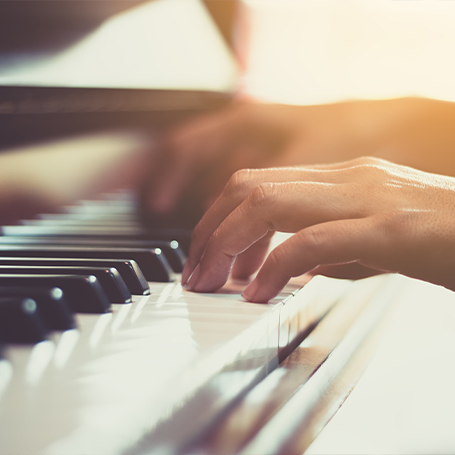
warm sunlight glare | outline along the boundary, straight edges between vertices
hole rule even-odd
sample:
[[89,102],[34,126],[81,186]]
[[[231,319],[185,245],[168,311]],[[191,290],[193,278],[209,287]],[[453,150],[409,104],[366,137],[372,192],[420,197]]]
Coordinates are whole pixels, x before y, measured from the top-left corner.
[[443,1],[329,0],[325,1],[311,0],[245,0],[250,13],[250,35],[248,76],[245,82],[249,92],[263,99],[300,104],[310,104],[356,98],[381,98],[408,95],[418,95],[455,101],[455,61],[453,57],[453,44],[455,40],[455,2]]

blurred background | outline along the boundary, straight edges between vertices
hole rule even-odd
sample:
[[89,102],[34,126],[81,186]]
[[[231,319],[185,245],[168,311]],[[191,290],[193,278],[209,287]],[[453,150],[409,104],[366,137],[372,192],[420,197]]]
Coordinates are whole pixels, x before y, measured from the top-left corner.
[[[455,30],[453,26],[455,15],[455,3],[450,1],[418,0],[404,1],[374,0],[365,1],[357,0],[330,1],[300,0],[244,0],[249,27],[247,48],[242,51],[246,61],[246,71],[244,84],[249,93],[262,99],[299,104],[312,104],[362,98],[386,98],[413,95],[449,100],[455,100],[453,46],[455,39]],[[244,37],[239,33],[239,41]]]

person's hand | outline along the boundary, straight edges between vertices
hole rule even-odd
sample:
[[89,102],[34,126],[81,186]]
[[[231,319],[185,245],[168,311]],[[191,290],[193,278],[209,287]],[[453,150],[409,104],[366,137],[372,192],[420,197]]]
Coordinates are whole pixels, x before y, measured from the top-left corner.
[[316,106],[271,105],[247,102],[237,103],[223,110],[194,119],[166,133],[162,143],[162,153],[153,160],[149,183],[142,197],[144,207],[154,213],[165,214],[177,209],[191,213],[196,205],[204,212],[221,192],[229,178],[235,171],[244,168],[254,168],[331,163],[355,158],[366,154],[387,159],[427,171],[455,175],[455,136],[452,131],[455,120],[455,104],[427,99],[404,98],[395,100],[357,101]]
[[[455,289],[455,179],[419,171],[375,158],[361,158],[346,162],[326,166],[282,168],[239,171],[231,178],[224,191],[195,228],[188,260],[181,279],[187,289],[198,292],[211,292],[221,287],[226,281],[237,258],[243,256],[245,260],[240,268],[245,276],[259,270],[255,278],[244,291],[244,299],[254,302],[266,302],[278,294],[290,278],[307,273],[356,278],[384,272],[397,272]],[[266,257],[269,237],[275,231],[296,233],[277,247]]]
[[206,209],[221,191],[229,178],[236,170],[248,167],[259,167],[272,163],[296,134],[301,122],[298,114],[300,107],[293,106],[267,105],[252,103],[237,103],[227,108],[196,118],[164,134],[161,143],[162,153],[152,161],[151,175],[146,197],[147,208],[156,213],[167,213],[175,209],[183,199],[188,198],[190,192],[194,199],[205,199],[202,203]]

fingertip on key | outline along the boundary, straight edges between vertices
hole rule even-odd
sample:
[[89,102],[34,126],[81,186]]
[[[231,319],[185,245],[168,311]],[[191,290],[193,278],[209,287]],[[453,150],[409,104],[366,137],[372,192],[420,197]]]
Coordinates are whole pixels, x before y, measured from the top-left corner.
[[187,280],[183,284],[184,288],[190,291],[194,291],[195,290],[199,280],[200,272],[200,266],[199,263]]
[[255,302],[255,297],[256,297],[258,293],[259,287],[257,280],[253,280],[242,293],[242,296],[246,301],[251,302]]
[[181,278],[181,282],[183,286],[186,286],[188,280],[191,274],[192,268],[189,266],[188,259],[185,264],[183,269]]

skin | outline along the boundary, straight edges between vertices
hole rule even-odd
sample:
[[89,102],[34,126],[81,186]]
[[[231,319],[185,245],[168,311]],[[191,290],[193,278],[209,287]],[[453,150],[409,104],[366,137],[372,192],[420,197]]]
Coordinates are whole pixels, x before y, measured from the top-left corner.
[[[189,290],[199,292],[215,291],[227,281],[236,260],[242,263],[240,269],[245,276],[259,271],[242,295],[250,302],[266,302],[278,294],[290,278],[310,272],[352,278],[386,272],[397,272],[455,290],[455,188],[455,178],[427,173],[379,159],[369,157],[328,165],[239,171],[233,175],[220,196],[195,228],[189,257],[181,279]],[[296,233],[266,256],[270,237],[276,231]]]
[[314,106],[298,106],[237,102],[222,110],[194,119],[164,134],[162,141],[163,154],[151,170],[150,184],[144,198],[146,207],[156,213],[168,213],[179,208],[192,205],[205,211],[222,191],[230,176],[239,169],[332,163],[368,155],[389,160],[425,171],[455,176],[455,135],[452,128],[455,123],[455,103],[417,98],[404,98],[388,100],[356,101]]

